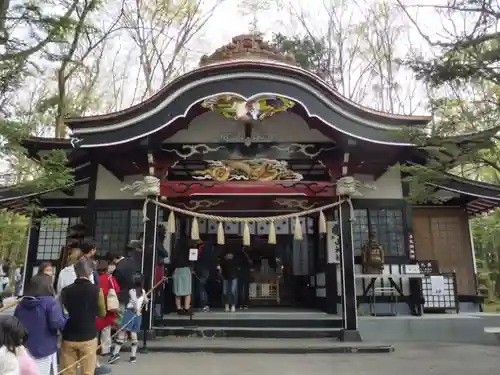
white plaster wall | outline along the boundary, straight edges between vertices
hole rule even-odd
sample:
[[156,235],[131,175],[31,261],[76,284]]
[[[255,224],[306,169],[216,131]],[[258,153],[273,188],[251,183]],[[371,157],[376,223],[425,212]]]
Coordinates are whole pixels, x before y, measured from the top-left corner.
[[[126,185],[130,185],[135,181],[144,179],[141,175],[127,176],[123,183],[119,180],[111,173],[103,167],[99,165],[98,170],[98,177],[96,191],[96,199],[120,200],[121,199],[144,199],[144,197],[133,195],[133,191],[121,191],[120,189]],[[76,186],[75,188],[73,196],[66,195],[61,191],[56,191],[45,194],[41,197],[46,198],[52,198],[59,199],[63,198],[70,199],[87,199],[89,186],[87,185]]]
[[[399,264],[386,264],[382,273],[385,275],[398,275],[402,273]],[[336,278],[337,276],[337,291],[338,295],[342,295],[341,272],[341,266],[340,263],[337,267]],[[363,279],[357,277],[355,281],[356,295],[359,296],[363,295]],[[402,288],[404,295],[409,295],[409,285],[408,278],[404,278],[402,281]],[[363,274],[362,270],[362,266],[359,264],[355,264],[354,270],[356,274]],[[376,279],[375,286],[377,288],[382,287],[382,278]],[[370,279],[364,279],[364,286],[366,287],[370,281]],[[387,287],[388,285],[387,276],[385,276],[384,281],[384,286]],[[395,276],[395,282],[399,284],[399,281]],[[379,295],[384,293],[375,293]]]
[[[252,134],[255,142],[273,142],[277,141],[285,143],[327,142],[332,142],[317,130],[310,129],[306,122],[299,116],[293,113],[284,112],[275,115],[255,125]],[[219,114],[213,112],[209,112],[201,115],[194,119],[190,124],[188,128],[180,131],[165,141],[165,143],[216,143],[225,141],[224,137],[231,134],[230,142],[238,141],[242,142],[244,137],[244,124],[235,120],[225,118]]]
[[400,171],[395,168],[391,168],[380,177],[380,178],[375,181],[372,175],[358,174],[354,176],[357,180],[375,187],[375,189],[371,189],[362,187],[359,190],[362,196],[356,197],[356,199],[403,199],[403,195]]
[[108,170],[101,166],[99,166],[98,171],[98,175],[96,191],[96,200],[105,199],[109,200],[132,199],[144,199],[144,197],[138,196],[134,196],[132,191],[121,191],[120,189],[127,185],[131,184],[135,181],[144,179],[141,175],[127,176],[123,183],[119,180],[111,173]]

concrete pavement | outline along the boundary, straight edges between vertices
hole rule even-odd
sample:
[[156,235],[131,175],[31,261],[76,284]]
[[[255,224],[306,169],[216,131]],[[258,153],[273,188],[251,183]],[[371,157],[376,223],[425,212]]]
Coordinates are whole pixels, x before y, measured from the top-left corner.
[[160,353],[138,354],[138,363],[128,364],[128,353],[123,353],[121,361],[111,366],[113,374],[128,375],[148,375],[152,374],[185,375],[320,375],[340,374],[345,375],[420,375],[424,374],[443,375],[489,375],[498,373],[500,362],[500,346],[486,346],[459,344],[414,344],[403,343],[395,345],[395,352],[386,354],[310,354],[306,355],[252,354],[219,354],[197,353],[190,354]]

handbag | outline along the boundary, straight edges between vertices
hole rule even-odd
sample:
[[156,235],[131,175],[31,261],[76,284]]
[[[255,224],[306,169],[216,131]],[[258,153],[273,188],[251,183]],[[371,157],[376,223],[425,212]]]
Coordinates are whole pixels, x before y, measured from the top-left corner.
[[107,311],[114,312],[115,312],[119,310],[119,302],[117,294],[115,289],[111,280],[111,278],[108,278],[109,285],[108,292],[106,299]]

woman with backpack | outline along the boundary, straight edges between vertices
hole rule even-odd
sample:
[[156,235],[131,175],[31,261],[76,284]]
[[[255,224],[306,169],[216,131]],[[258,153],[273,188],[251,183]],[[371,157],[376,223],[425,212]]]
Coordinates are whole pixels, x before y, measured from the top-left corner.
[[111,328],[116,324],[118,315],[118,296],[120,292],[120,288],[117,281],[112,275],[116,267],[113,262],[109,263],[106,261],[102,260],[97,263],[97,271],[99,275],[99,285],[103,293],[106,304],[107,315],[102,318],[97,318],[96,325],[99,334],[101,346],[101,355],[107,355],[111,353]]

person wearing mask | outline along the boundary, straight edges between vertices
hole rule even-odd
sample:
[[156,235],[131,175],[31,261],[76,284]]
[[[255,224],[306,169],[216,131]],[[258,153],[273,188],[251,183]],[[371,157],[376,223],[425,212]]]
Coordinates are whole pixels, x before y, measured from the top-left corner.
[[129,253],[129,257],[131,257],[134,261],[136,267],[135,269],[135,273],[141,273],[142,269],[143,246],[143,244],[142,233],[140,234],[139,235],[139,239],[130,241],[127,247],[130,249]]
[[58,293],[65,287],[71,284],[75,281],[76,277],[73,265],[77,262],[76,261],[82,258],[89,260],[89,264],[92,265],[92,276],[90,279],[91,282],[99,286],[99,278],[97,273],[94,269],[95,262],[94,262],[93,258],[96,252],[96,248],[93,244],[86,242],[81,243],[79,249],[73,249],[69,257],[69,262],[68,266],[63,269],[60,273],[58,280],[58,284],[57,291]]
[[248,309],[249,301],[249,289],[251,278],[251,272],[252,262],[246,250],[243,246],[238,254],[238,282],[238,291],[239,305],[240,309]]
[[121,325],[121,330],[118,334],[116,344],[113,349],[113,353],[109,360],[110,364],[114,363],[120,359],[119,353],[127,335],[130,335],[131,343],[131,353],[129,361],[132,363],[136,363],[138,340],[138,334],[141,330],[142,318],[142,309],[147,304],[148,300],[146,292],[143,287],[143,280],[141,275],[134,275],[133,288],[128,291],[129,295],[129,299]]
[[238,267],[237,260],[235,252],[231,249],[227,249],[221,258],[219,263],[219,267],[223,281],[223,297],[225,305],[225,312],[235,312],[236,309],[237,297],[238,279],[237,281]]
[[[173,275],[173,292],[175,296],[175,303],[178,315],[187,315],[191,314],[192,275],[191,265],[189,259],[189,248],[185,244],[181,244],[174,250],[174,257],[173,266],[174,270]],[[184,300],[184,304],[182,306],[182,300]]]
[[27,352],[24,346],[27,340],[27,330],[19,321],[16,317],[9,315],[0,315],[0,375],[40,375],[40,372],[36,363],[33,359]]
[[128,291],[132,286],[133,279],[134,275],[138,273],[136,268],[141,266],[141,263],[137,264],[137,260],[135,256],[136,250],[130,246],[125,249],[125,256],[117,256],[112,260],[115,265],[115,269],[113,275],[117,282],[120,287],[120,293],[118,296],[120,303],[126,305],[128,301]]
[[[73,284],[77,278],[75,270],[75,264],[80,260],[88,260],[90,266],[93,267],[94,262],[91,258],[95,253],[95,248],[93,245],[86,243],[82,243],[80,246],[86,250],[86,256],[80,248],[73,248],[68,257],[67,266],[60,272],[57,284],[57,291],[59,298],[62,290],[66,287]],[[97,360],[95,375],[101,375],[109,373],[111,370],[105,367],[101,367]],[[92,269],[92,276],[89,280],[91,283],[96,284],[96,280],[94,276],[94,272]],[[99,292],[101,296],[103,302],[105,297],[102,294],[102,290],[98,287]],[[97,286],[99,285],[99,281],[97,279]]]
[[51,277],[55,276],[54,275],[53,268],[51,263],[45,262],[40,265],[37,272],[37,275],[47,275]]
[[96,269],[96,263],[94,259],[97,250],[96,249],[95,245],[90,243],[91,242],[84,242],[80,245],[80,249],[82,252],[82,257],[83,257],[87,258],[92,266],[92,282],[99,287],[99,276]]
[[61,270],[58,277],[56,291],[59,296],[61,292],[66,286],[72,285],[76,279],[76,275],[75,271],[74,266],[78,260],[82,257],[82,253],[80,249],[74,247],[68,255],[68,258],[66,262],[66,267]]
[[[100,341],[101,355],[107,355],[111,353],[111,328],[117,322],[118,311],[110,311],[108,306],[106,303],[106,308],[107,312],[105,317],[101,318],[97,318],[97,329],[99,333]],[[106,302],[111,289],[118,296],[120,292],[120,288],[116,280],[112,275],[116,267],[113,263],[109,263],[102,260],[98,262],[97,269],[99,276],[99,284]]]
[[120,292],[118,296],[119,302],[119,309],[116,322],[119,326],[121,323],[129,298],[128,291],[133,285],[133,276],[141,273],[142,259],[142,241],[138,240],[131,240],[125,249],[125,256],[116,256],[114,259],[114,263],[116,264],[116,268],[113,274],[120,288]]
[[52,284],[52,277],[42,273],[34,276],[31,280],[28,286],[24,297],[14,311],[14,315],[27,330],[29,334],[26,346],[29,352],[33,357],[38,366],[40,371],[40,375],[58,374],[57,355],[58,331],[63,329],[67,320],[63,313],[61,306],[54,296],[54,290]]
[[97,363],[97,338],[96,317],[105,317],[106,313],[105,303],[103,296],[98,287],[91,282],[93,275],[92,265],[89,259],[83,257],[74,265],[75,273],[77,278],[74,283],[64,288],[61,293],[61,301],[68,314],[68,320],[62,332],[61,359],[61,365],[64,375],[76,375],[76,363],[80,363],[81,375],[94,375]]

